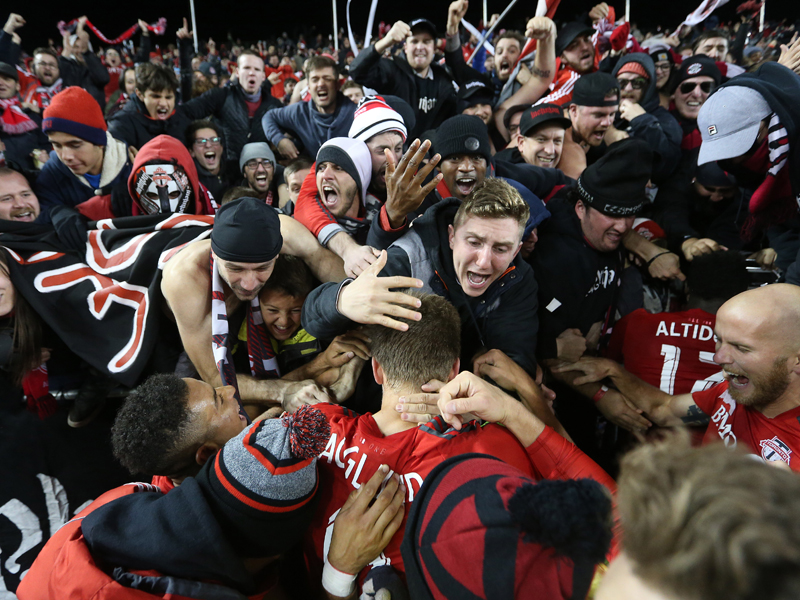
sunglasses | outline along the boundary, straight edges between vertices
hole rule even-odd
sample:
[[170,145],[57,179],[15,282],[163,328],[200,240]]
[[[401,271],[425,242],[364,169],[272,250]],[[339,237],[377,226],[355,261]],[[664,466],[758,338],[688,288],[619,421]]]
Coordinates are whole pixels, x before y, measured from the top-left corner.
[[702,92],[706,94],[710,94],[714,89],[714,82],[707,81],[707,82],[698,83],[696,82],[687,82],[680,85],[679,89],[682,94],[687,95],[691,93],[699,86]]
[[209,143],[213,145],[220,144],[222,138],[218,137],[214,137],[210,138],[198,138],[193,141],[195,145],[203,146]]
[[624,90],[629,83],[633,90],[639,90],[643,88],[647,85],[648,81],[646,78],[640,77],[631,80],[627,79],[619,79],[617,80],[621,90]]

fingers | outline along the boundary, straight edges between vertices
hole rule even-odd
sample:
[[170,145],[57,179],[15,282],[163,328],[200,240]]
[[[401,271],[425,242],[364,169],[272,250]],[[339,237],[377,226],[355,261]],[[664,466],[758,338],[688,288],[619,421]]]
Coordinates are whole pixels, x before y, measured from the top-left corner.
[[370,479],[357,490],[349,495],[342,509],[353,507],[353,509],[362,512],[366,511],[380,487],[383,481],[388,475],[390,470],[388,465],[382,464],[376,471]]
[[[387,252],[383,249],[378,256],[377,260],[371,264],[371,266],[364,272],[377,276],[381,271],[386,264],[388,256]],[[387,278],[390,279],[395,279],[393,278]]]
[[[402,276],[383,277],[381,280],[385,288],[389,289],[404,288],[420,288],[424,285],[421,280],[414,278]],[[418,299],[414,298],[415,303],[414,306],[420,306],[420,303]],[[402,295],[407,298],[413,298],[405,294]],[[383,265],[382,264],[378,272],[379,272]],[[373,268],[376,266],[373,263]],[[381,251],[385,254],[385,251]]]

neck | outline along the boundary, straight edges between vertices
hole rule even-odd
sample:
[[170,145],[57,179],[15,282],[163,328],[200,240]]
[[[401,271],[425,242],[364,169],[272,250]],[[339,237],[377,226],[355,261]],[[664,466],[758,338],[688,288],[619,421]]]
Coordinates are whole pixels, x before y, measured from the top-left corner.
[[415,74],[419,77],[423,78],[427,78],[430,68],[430,66],[426,66],[423,70],[415,70]]
[[98,163],[89,170],[89,174],[94,175],[99,175],[102,171],[104,161],[105,153],[105,147],[102,151],[102,156]]
[[765,407],[757,409],[766,417],[771,419],[800,406],[800,384],[798,385],[789,385],[782,395]]
[[388,436],[416,427],[415,423],[404,421],[400,418],[400,414],[395,409],[397,402],[400,397],[419,392],[411,390],[394,390],[384,385],[381,408],[373,417],[381,432],[384,436]]
[[326,107],[320,107],[315,103],[314,105],[318,112],[325,114],[333,114],[336,109],[336,100]]

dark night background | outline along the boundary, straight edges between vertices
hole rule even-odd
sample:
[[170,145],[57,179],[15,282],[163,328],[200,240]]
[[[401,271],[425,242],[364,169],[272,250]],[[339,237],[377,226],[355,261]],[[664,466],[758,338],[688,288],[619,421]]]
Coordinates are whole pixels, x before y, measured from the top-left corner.
[[[151,23],[163,15],[168,21],[168,34],[158,39],[163,44],[175,42],[174,33],[181,24],[183,16],[190,17],[189,0],[172,1],[138,0],[134,2],[120,2],[112,0],[92,0],[30,4],[19,0],[4,3],[5,9],[0,18],[6,19],[8,12],[17,12],[27,19],[27,25],[19,31],[24,49],[30,52],[35,46],[46,43],[48,37],[58,40],[59,35],[55,25],[60,20],[70,20],[84,14],[109,38],[115,38],[140,17]],[[297,32],[305,30],[307,34],[321,32],[326,36],[332,32],[332,4],[329,0],[271,1],[235,0],[231,2],[196,0],[197,29],[201,39],[211,36],[219,43],[225,41],[229,34],[247,40],[267,39],[285,31],[296,37]],[[681,0],[669,2],[632,0],[632,22],[646,29],[662,25],[672,29],[699,4],[700,0]],[[410,20],[419,17],[427,17],[444,30],[449,0],[433,2],[405,2],[394,0],[383,0],[378,4],[373,35],[377,34],[377,25],[380,21],[393,22],[398,19]],[[800,18],[800,2],[796,0],[766,0],[767,20]],[[532,15],[536,5],[536,0],[519,0],[502,24],[506,27],[523,29],[526,18]],[[557,22],[589,10],[598,0],[562,0],[556,15]],[[370,0],[351,0],[351,13],[354,32],[363,37],[367,22]],[[735,19],[735,9],[743,0],[732,0],[714,13],[723,20]],[[466,18],[475,26],[482,17],[482,0],[472,0]],[[502,11],[507,4],[506,0],[488,0],[489,14]],[[337,0],[340,28],[346,27],[345,10],[346,0]],[[620,17],[624,12],[624,1],[611,2]],[[99,41],[93,37],[93,45]]]

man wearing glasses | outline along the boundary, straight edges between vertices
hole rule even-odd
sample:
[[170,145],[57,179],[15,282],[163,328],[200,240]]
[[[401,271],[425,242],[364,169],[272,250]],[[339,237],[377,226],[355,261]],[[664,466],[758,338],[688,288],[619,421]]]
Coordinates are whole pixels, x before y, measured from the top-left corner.
[[247,185],[254,190],[253,196],[276,208],[279,208],[279,196],[288,198],[288,188],[283,181],[283,166],[277,165],[274,154],[267,143],[263,142],[245,144],[240,156],[239,165],[244,180],[243,185]]
[[198,120],[191,124],[186,133],[186,144],[197,168],[199,180],[211,193],[216,200],[220,201],[224,193],[231,184],[226,174],[223,140],[220,127],[209,120]]
[[660,105],[657,87],[657,78],[653,61],[648,55],[641,53],[634,53],[625,56],[617,64],[613,73],[619,85],[620,91],[619,111],[614,126],[629,137],[639,138],[646,142],[654,151],[652,175],[652,181],[657,184],[669,177],[678,165],[680,158],[681,129],[675,118]]

